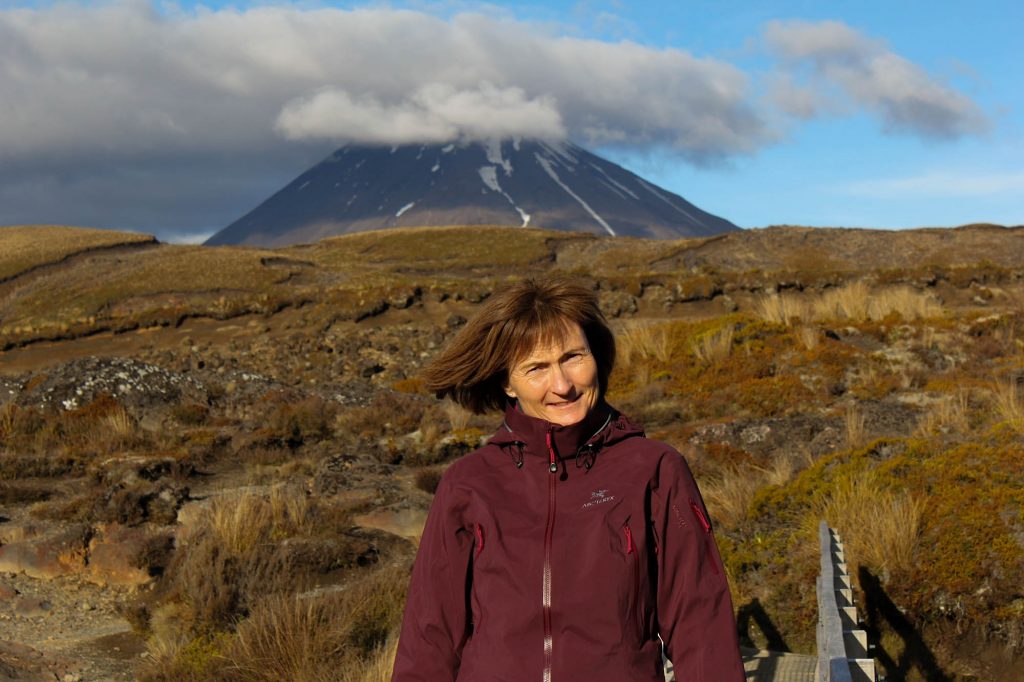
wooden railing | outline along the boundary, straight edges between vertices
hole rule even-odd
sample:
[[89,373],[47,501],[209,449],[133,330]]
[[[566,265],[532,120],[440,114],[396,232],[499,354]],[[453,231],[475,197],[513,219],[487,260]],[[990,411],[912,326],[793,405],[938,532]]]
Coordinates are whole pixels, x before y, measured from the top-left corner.
[[818,609],[817,641],[818,655],[816,682],[876,682],[874,662],[868,655],[866,631],[859,628],[856,608],[853,603],[852,584],[847,569],[843,545],[837,533],[822,520],[819,527],[820,557],[820,571],[816,586]]

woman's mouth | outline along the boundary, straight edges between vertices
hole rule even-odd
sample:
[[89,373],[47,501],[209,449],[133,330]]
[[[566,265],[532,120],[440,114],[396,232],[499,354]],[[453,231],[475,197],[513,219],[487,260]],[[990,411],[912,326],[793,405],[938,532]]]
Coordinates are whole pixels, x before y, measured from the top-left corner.
[[570,399],[563,401],[548,403],[548,407],[557,408],[566,408],[576,403],[580,398],[582,394],[577,394],[576,396]]

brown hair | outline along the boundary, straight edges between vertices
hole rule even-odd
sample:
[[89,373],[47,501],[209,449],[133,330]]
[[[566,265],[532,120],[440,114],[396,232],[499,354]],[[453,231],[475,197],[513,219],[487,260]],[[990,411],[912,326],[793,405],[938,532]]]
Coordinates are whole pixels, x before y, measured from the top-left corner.
[[599,307],[595,293],[576,280],[562,275],[521,281],[489,297],[478,312],[422,373],[425,387],[441,398],[448,397],[477,414],[503,409],[508,399],[504,388],[510,368],[540,345],[562,340],[570,324],[577,323],[582,328],[596,362],[600,393],[603,397],[615,358],[615,340]]

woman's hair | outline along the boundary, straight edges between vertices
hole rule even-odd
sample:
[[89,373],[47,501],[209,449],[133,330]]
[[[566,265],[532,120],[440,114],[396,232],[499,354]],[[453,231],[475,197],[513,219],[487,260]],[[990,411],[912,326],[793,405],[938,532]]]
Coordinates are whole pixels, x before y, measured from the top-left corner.
[[508,399],[504,389],[510,368],[540,346],[563,341],[573,322],[581,326],[596,362],[600,394],[603,398],[615,358],[615,342],[593,291],[572,278],[560,275],[521,281],[489,297],[477,313],[421,374],[426,388],[441,398],[448,397],[477,414],[503,409]]

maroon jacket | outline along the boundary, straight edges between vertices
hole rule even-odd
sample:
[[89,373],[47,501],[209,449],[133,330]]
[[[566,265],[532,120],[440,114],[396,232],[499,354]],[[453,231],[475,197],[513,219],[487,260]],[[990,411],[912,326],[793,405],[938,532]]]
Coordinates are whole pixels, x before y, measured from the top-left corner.
[[660,636],[680,682],[743,682],[744,677],[729,589],[702,499],[683,457],[668,445],[645,438],[641,430],[605,404],[599,404],[584,421],[564,428],[508,408],[502,425],[488,444],[453,464],[445,473],[433,501],[414,566],[392,682],[650,682],[663,680]]

